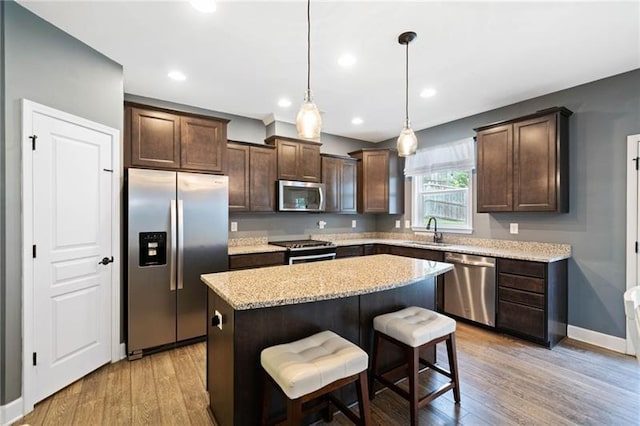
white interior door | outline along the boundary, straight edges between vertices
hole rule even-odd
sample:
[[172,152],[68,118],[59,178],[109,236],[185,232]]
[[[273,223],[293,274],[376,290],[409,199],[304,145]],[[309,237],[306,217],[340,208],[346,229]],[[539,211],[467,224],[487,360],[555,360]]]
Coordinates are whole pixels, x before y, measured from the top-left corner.
[[[640,256],[636,245],[640,240],[640,172],[638,171],[640,159],[640,134],[636,135],[631,135],[627,137],[627,220],[626,262],[626,288],[627,290],[635,286],[640,285]],[[630,336],[630,326],[629,321],[625,319],[627,324],[626,337],[626,353],[631,354],[635,354],[640,348],[634,348]]]
[[32,118],[32,134],[37,136],[36,147],[32,152],[32,216],[34,253],[33,264],[33,307],[31,335],[34,362],[33,369],[34,402],[41,400],[111,360],[112,285],[113,263],[99,264],[104,257],[111,259],[113,255],[112,244],[112,136],[81,125],[34,111]]

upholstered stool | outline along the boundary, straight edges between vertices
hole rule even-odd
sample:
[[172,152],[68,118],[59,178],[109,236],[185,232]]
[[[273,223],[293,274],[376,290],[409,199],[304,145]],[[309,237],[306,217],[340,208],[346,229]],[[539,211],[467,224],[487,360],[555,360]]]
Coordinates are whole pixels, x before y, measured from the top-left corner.
[[[372,364],[372,376],[370,382],[370,397],[374,399],[373,384],[376,379],[409,401],[411,425],[417,424],[418,414],[418,409],[449,390],[453,390],[456,403],[460,402],[460,396],[455,343],[455,333],[456,323],[453,319],[432,311],[418,307],[409,307],[399,311],[378,316],[374,318],[374,344]],[[404,349],[407,355],[409,386],[409,393],[384,376],[390,371],[379,373],[377,363],[378,357],[381,346],[381,339],[392,343]],[[451,380],[438,389],[420,398],[418,392],[418,377],[421,363],[447,377]],[[420,349],[434,345],[442,341],[446,342],[450,371],[445,370],[426,361],[418,356]]]
[[[369,402],[367,379],[368,355],[361,348],[330,331],[325,331],[291,343],[274,346],[264,349],[261,354],[261,363],[264,370],[263,404],[261,420],[263,425],[267,424],[270,398],[268,390],[272,380],[287,397],[287,423],[298,425],[305,416],[315,409],[303,411],[303,404],[320,397],[325,397],[332,402],[348,417],[356,424],[370,425]],[[329,394],[335,390],[356,381],[360,415],[359,418],[342,402]],[[327,410],[326,419],[331,420],[330,403],[321,407]]]

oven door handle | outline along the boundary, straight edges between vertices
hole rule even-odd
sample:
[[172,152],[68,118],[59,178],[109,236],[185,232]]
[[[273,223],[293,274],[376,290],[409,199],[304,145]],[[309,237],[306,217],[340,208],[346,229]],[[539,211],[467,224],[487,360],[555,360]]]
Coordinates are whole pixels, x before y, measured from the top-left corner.
[[317,254],[313,255],[301,256],[293,256],[289,257],[289,265],[294,264],[296,260],[297,261],[302,260],[307,260],[328,259],[335,259],[336,255],[335,251],[334,253]]

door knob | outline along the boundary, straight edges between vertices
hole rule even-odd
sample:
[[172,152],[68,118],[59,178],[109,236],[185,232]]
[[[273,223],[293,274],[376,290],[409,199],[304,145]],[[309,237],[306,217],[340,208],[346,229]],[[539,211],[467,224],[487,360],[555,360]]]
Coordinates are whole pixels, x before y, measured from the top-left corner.
[[111,258],[105,257],[99,262],[97,263],[99,264],[106,265],[114,262],[114,260],[113,255]]

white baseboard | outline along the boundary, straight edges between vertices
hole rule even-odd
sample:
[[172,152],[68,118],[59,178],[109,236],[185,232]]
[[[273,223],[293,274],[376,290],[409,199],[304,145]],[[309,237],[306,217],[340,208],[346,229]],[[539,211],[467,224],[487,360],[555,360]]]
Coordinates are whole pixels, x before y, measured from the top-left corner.
[[574,326],[568,324],[567,331],[567,335],[569,338],[587,343],[607,349],[624,354],[626,353],[626,339],[605,334],[595,331]]
[[22,397],[21,397],[3,406],[0,406],[0,425],[4,426],[9,425],[23,417],[23,404]]
[[126,358],[127,354],[126,353],[126,345],[125,343],[121,343],[120,346],[120,357],[119,359],[121,360],[125,358]]

